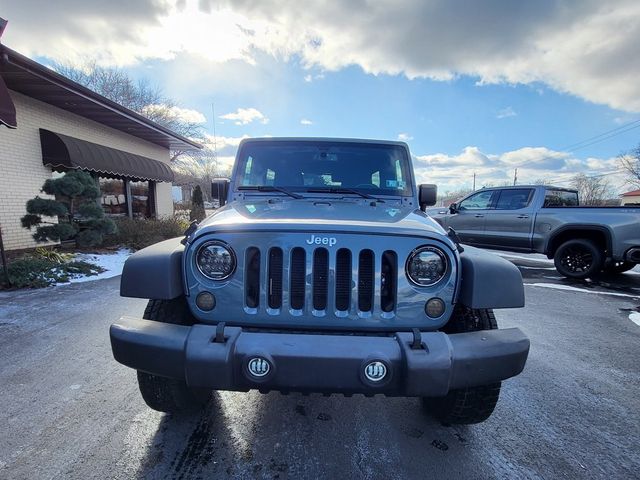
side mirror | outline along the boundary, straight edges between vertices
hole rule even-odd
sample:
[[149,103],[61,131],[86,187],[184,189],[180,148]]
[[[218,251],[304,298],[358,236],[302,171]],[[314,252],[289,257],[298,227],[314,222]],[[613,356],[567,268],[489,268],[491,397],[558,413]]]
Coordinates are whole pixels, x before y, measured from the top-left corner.
[[227,178],[217,178],[212,180],[211,187],[211,196],[212,200],[216,200],[219,202],[219,206],[221,207],[226,204],[229,188],[230,180]]
[[454,214],[458,212],[458,206],[456,203],[452,203],[449,207],[449,212],[452,214]]
[[433,184],[420,184],[419,187],[419,204],[421,209],[424,210],[428,206],[435,206],[437,199],[437,186]]

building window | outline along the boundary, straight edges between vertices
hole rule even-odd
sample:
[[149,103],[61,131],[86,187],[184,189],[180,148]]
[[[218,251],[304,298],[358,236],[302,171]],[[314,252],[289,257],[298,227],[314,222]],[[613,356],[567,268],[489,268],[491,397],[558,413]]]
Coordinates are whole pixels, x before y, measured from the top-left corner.
[[114,179],[99,177],[99,184],[101,195],[100,202],[104,210],[107,215],[122,216],[127,216],[128,214],[127,199],[125,181],[120,179]]
[[148,218],[152,216],[151,207],[150,186],[148,181],[130,181],[130,187],[132,210],[132,214],[134,218]]

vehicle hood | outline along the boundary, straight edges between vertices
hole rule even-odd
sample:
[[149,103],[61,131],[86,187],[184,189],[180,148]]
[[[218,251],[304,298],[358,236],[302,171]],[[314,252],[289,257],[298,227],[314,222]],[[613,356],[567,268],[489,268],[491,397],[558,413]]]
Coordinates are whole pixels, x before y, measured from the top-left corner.
[[422,236],[431,238],[446,235],[441,226],[427,215],[413,206],[402,206],[399,201],[382,203],[364,199],[319,200],[315,199],[288,199],[272,198],[270,199],[248,199],[235,201],[218,210],[201,222],[194,236],[223,231],[288,230],[292,231],[361,233],[411,235]]

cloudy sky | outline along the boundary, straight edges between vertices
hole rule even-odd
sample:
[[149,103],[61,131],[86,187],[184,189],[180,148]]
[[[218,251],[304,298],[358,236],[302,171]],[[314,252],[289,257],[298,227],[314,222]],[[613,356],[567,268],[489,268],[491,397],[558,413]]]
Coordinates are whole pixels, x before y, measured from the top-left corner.
[[299,1],[277,0],[199,1],[127,0],[0,0],[0,16],[10,20],[2,43],[41,62],[95,60],[103,64],[123,67],[133,76],[150,80],[179,102],[184,115],[200,121],[211,134],[214,114],[221,156],[229,160],[243,136],[324,136],[399,139],[410,144],[420,181],[438,183],[443,191],[470,187],[475,171],[478,186],[512,181],[515,167],[521,182],[545,179],[565,186],[575,172],[603,175],[624,191],[615,157],[640,143],[640,4],[637,0],[540,0],[529,2],[490,0],[481,1],[385,0]]

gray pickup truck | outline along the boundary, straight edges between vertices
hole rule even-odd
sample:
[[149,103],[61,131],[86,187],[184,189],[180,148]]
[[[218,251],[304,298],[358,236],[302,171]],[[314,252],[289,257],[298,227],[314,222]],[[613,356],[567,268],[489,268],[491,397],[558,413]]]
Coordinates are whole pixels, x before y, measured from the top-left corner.
[[498,329],[493,309],[524,307],[524,292],[520,271],[505,259],[472,247],[461,247],[453,231],[446,232],[422,210],[436,201],[435,185],[416,185],[407,144],[397,142],[321,139],[246,139],[240,144],[231,180],[215,180],[211,192],[223,206],[198,225],[190,227],[182,238],[165,241],[139,251],[127,259],[121,279],[121,296],[149,299],[143,318],[126,316],[110,327],[113,356],[121,363],[136,370],[141,396],[152,409],[169,412],[205,406],[212,390],[306,392],[420,397],[427,411],[446,423],[479,423],[490,416],[499,397],[501,381],[521,373],[527,358],[530,342],[518,328]]
[[431,216],[445,228],[451,227],[456,231],[463,243],[480,247],[521,252],[533,252],[542,253],[553,259],[558,272],[567,277],[576,278],[592,277],[603,271],[609,273],[621,273],[631,269],[640,262],[640,207],[634,206],[608,207],[579,206],[578,194],[575,190],[539,185],[523,185],[524,186],[487,188],[474,192],[446,209],[432,209]]

